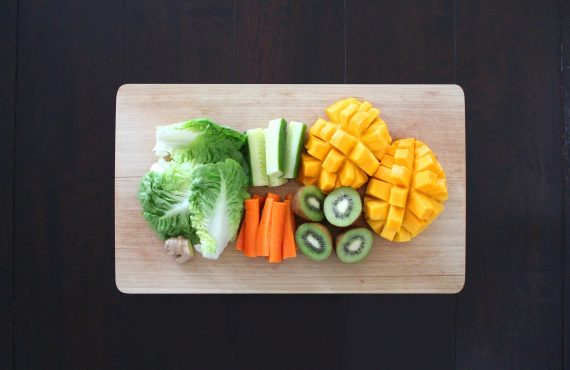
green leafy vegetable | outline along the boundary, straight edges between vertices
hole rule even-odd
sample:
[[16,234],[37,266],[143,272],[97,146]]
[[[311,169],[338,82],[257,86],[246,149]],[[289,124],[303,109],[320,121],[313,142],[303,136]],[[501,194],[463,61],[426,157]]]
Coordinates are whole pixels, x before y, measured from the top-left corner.
[[159,157],[164,157],[169,156],[177,162],[192,161],[196,163],[214,163],[229,158],[236,160],[239,163],[244,162],[243,157],[240,151],[246,140],[245,134],[240,133],[230,128],[219,125],[206,118],[200,118],[177,124],[157,127],[156,136],[156,144],[154,150],[155,154]]
[[192,182],[191,173],[196,166],[189,162],[179,164],[174,162],[168,162],[161,160],[153,165],[148,173],[143,177],[139,186],[138,197],[143,209],[143,216],[163,240],[181,235],[191,240],[196,240],[196,236],[191,226],[188,202],[188,197]]
[[235,238],[239,227],[243,212],[243,201],[250,197],[247,191],[248,179],[240,165],[235,160],[227,159],[223,161],[211,164],[206,164],[195,168],[192,172],[192,183],[188,199],[191,223],[199,239],[199,243],[194,246],[206,258],[217,259],[231,240]]

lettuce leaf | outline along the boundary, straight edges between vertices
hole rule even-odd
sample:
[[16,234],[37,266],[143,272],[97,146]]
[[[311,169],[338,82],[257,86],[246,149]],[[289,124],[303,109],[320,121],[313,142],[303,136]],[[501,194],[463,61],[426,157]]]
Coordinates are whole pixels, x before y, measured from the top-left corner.
[[250,197],[247,191],[248,179],[239,163],[232,159],[228,159],[216,163],[201,165],[192,171],[192,182],[188,198],[191,223],[200,242],[194,246],[205,258],[217,259],[230,241],[234,239],[237,233],[243,213],[243,201]]
[[213,163],[229,158],[239,161],[244,160],[240,150],[245,143],[246,139],[245,135],[230,128],[219,125],[206,118],[200,118],[181,123],[170,125],[157,127],[156,134],[156,144],[153,150],[158,157],[164,157],[169,156],[177,162],[193,161],[197,163]]
[[196,235],[191,226],[188,198],[192,182],[192,172],[197,166],[191,162],[182,163],[160,160],[152,166],[150,171],[142,178],[139,187],[138,197],[143,209],[143,215],[150,225],[163,240],[181,235],[191,240],[196,240]]

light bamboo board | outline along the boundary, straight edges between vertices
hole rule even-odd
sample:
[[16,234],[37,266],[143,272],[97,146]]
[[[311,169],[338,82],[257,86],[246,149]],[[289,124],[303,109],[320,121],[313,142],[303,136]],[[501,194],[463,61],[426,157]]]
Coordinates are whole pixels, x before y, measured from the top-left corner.
[[[462,289],[465,279],[466,205],[465,124],[464,93],[457,85],[124,85],[118,90],[116,112],[115,202],[115,243],[116,283],[119,290],[126,293],[456,293]],[[324,117],[324,108],[335,101],[349,96],[369,101],[381,110],[381,117],[387,122],[393,138],[415,137],[425,142],[434,150],[447,174],[450,195],[443,213],[426,231],[409,243],[391,243],[376,235],[374,249],[365,261],[359,264],[347,265],[340,263],[334,254],[327,261],[320,263],[312,262],[302,255],[279,264],[270,264],[263,258],[245,258],[231,243],[218,261],[205,260],[197,252],[194,259],[179,266],[171,256],[165,255],[163,244],[144,221],[136,196],[139,180],[155,160],[152,151],[155,139],[155,126],[206,116],[241,131],[251,128],[266,126],[268,120],[281,116],[311,124],[319,117]],[[293,191],[298,185],[291,183],[272,190],[282,194]]]

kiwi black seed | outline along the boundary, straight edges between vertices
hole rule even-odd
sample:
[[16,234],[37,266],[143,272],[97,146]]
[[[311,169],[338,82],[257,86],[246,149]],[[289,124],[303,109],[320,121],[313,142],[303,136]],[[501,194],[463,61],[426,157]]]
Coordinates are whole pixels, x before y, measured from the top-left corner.
[[297,216],[310,221],[321,221],[324,219],[323,204],[325,196],[321,190],[314,185],[300,187],[293,198],[292,209]]
[[366,228],[353,228],[340,235],[336,238],[335,249],[339,260],[345,263],[357,263],[366,258],[372,249],[373,243],[373,234]]
[[362,210],[362,203],[359,193],[354,189],[350,187],[340,187],[331,192],[325,199],[324,204],[324,213],[327,220],[333,225],[340,227],[346,227],[352,225],[358,218],[361,214]]
[[304,223],[297,228],[295,235],[295,241],[300,251],[307,257],[315,261],[322,261],[327,259],[330,255],[332,251],[332,238],[330,233],[326,227],[318,223]]

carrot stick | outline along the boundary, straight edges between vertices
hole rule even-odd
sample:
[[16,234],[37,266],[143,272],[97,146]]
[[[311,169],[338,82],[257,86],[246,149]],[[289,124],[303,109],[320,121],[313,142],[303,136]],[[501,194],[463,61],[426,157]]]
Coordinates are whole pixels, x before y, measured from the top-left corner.
[[292,200],[294,195],[294,193],[288,193],[287,195],[286,193],[285,199],[288,200]]
[[256,257],[256,241],[259,223],[259,199],[249,199],[244,202],[245,206],[246,213],[245,224],[246,229],[245,233],[244,254],[249,257]]
[[272,198],[267,198],[265,203],[261,217],[261,222],[259,223],[259,227],[257,231],[256,244],[256,252],[258,256],[269,256],[269,234],[272,212],[274,201]]
[[274,193],[269,192],[268,194],[267,192],[267,199],[272,198],[274,201],[279,202],[281,199],[279,195]]
[[293,215],[291,205],[291,200],[287,199],[284,203],[287,205],[287,209],[285,219],[283,234],[283,240],[282,247],[283,259],[291,258],[296,257],[296,246],[294,234],[295,226],[294,216]]
[[277,263],[281,262],[283,257],[282,252],[283,236],[283,232],[286,216],[288,205],[282,202],[274,202],[272,212],[269,236],[270,234],[270,244],[269,263]]
[[266,198],[267,197],[262,195],[256,194],[255,193],[252,197],[255,199],[259,199],[260,201],[260,213],[262,209],[263,209]]
[[244,219],[241,226],[238,236],[236,244],[236,249],[242,251],[244,250],[245,240],[245,233],[246,225],[245,227],[246,222],[245,217],[245,213],[244,215]]

